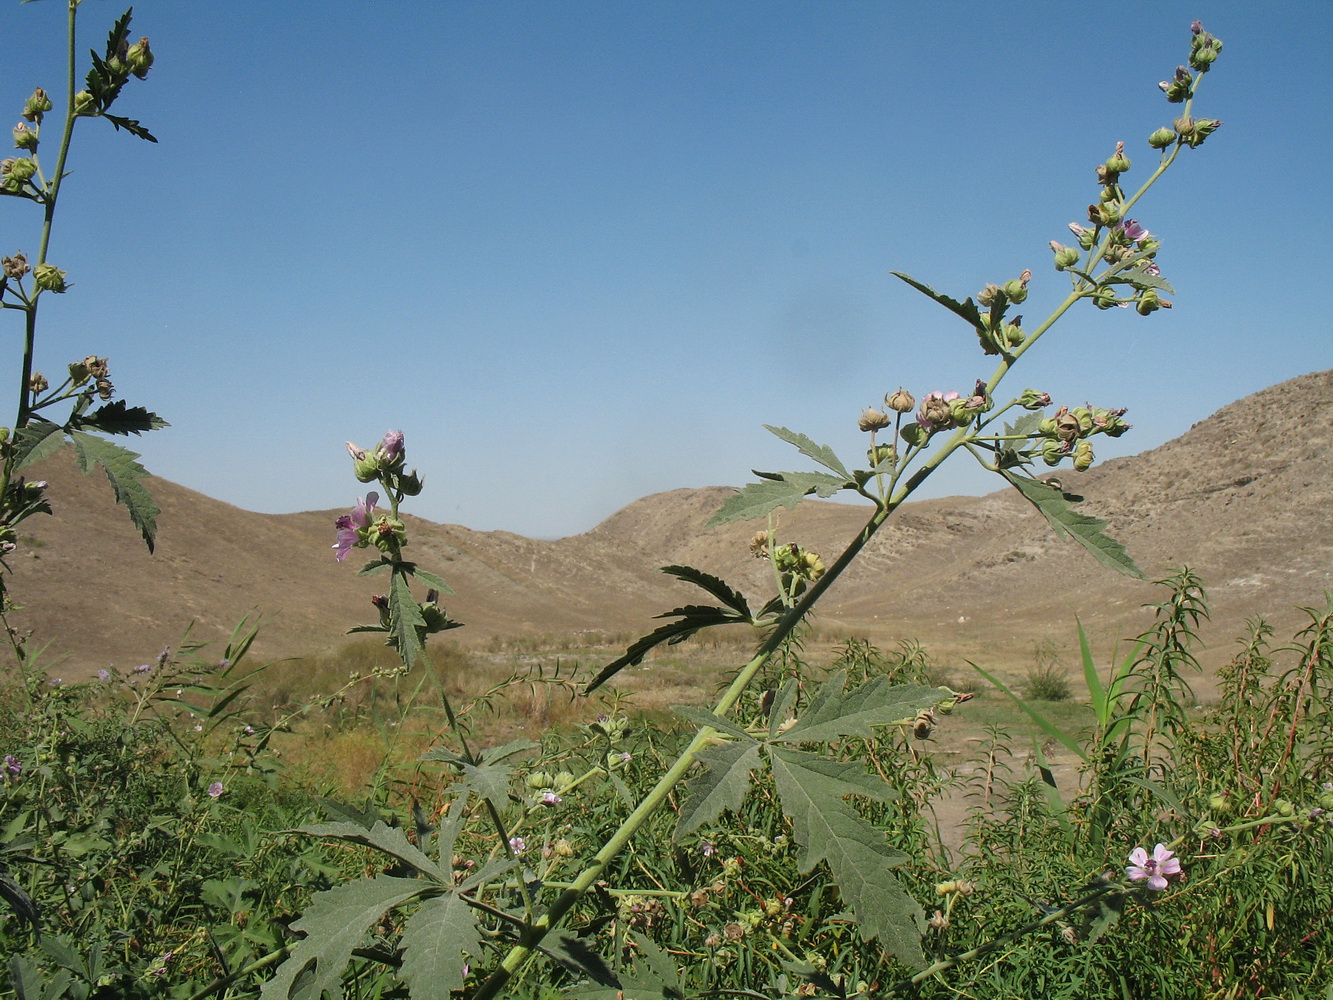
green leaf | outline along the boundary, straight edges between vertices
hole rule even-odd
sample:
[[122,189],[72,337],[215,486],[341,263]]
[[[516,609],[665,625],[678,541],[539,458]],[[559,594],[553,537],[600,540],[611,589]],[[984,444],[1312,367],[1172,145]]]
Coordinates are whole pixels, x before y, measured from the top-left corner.
[[750,623],[749,616],[739,616],[735,611],[712,607],[691,605],[675,609],[656,617],[661,618],[677,616],[680,620],[662,626],[638,640],[627,648],[626,653],[603,668],[584,689],[585,694],[590,693],[625,667],[640,663],[651,649],[663,643],[676,644],[685,640],[701,629],[718,625]]
[[1039,411],[1031,411],[1023,413],[1012,425],[1006,422],[1003,433],[1006,437],[1027,436],[1036,433],[1043,418],[1043,413]]
[[789,678],[775,693],[769,714],[768,725],[768,733],[769,739],[774,739],[778,735],[790,712],[795,701],[801,685],[796,678]]
[[1082,665],[1086,684],[1095,716],[1098,720],[1099,730],[1104,730],[1109,722],[1109,704],[1105,687],[1102,684],[1090,647],[1088,638],[1080,620],[1076,619]]
[[852,478],[832,449],[827,446],[817,444],[806,435],[792,431],[784,427],[777,427],[770,425],[764,425],[765,429],[797,448],[801,452],[838,475],[846,482]]
[[872,728],[911,720],[923,709],[930,708],[952,696],[947,689],[912,685],[891,684],[885,677],[877,677],[851,692],[843,693],[845,672],[837,672],[830,677],[812,697],[806,709],[793,725],[774,739],[784,743],[827,742],[843,736],[855,736],[868,739],[873,736]]
[[447,596],[455,595],[455,592],[442,577],[428,571],[420,569],[415,563],[404,564],[408,571],[414,578],[427,586],[436,590],[442,595]]
[[342,1000],[341,975],[354,950],[366,935],[368,929],[379,921],[385,912],[408,901],[433,888],[433,883],[381,875],[371,879],[365,879],[316,894],[302,917],[292,925],[292,929],[306,934],[261,990],[261,1000],[318,1000],[326,990],[336,1000]]
[[603,986],[619,989],[621,984],[618,978],[602,957],[583,940],[573,934],[561,933],[546,936],[537,947],[544,954],[581,978],[586,977]]
[[401,939],[404,954],[400,974],[410,989],[412,1000],[448,1000],[451,991],[461,989],[464,983],[464,954],[479,956],[482,952],[482,938],[473,909],[457,894],[451,893],[426,900],[406,922]]
[[394,644],[406,666],[411,668],[424,650],[421,635],[427,625],[420,608],[412,596],[406,575],[398,566],[393,569],[389,600],[390,623],[389,630]]
[[767,481],[762,483],[749,484],[727,499],[705,526],[709,528],[728,523],[764,517],[779,506],[795,509],[807,494],[807,490],[800,485],[781,481]]
[[670,565],[661,568],[661,572],[698,586],[722,603],[748,619],[751,615],[749,607],[743,595],[719,578],[694,568],[682,565]]
[[117,400],[104,404],[91,413],[77,418],[77,422],[71,422],[71,428],[85,428],[100,431],[104,433],[125,435],[141,433],[169,426],[168,422],[143,407],[129,407],[124,400]]
[[126,507],[132,522],[139,530],[150,552],[154,549],[157,515],[160,509],[142,482],[150,474],[136,461],[138,454],[106,440],[80,431],[72,431],[71,435],[76,451],[76,458],[80,468],[86,475],[90,470],[90,463],[101,464],[111,485],[116,501]]
[[978,308],[970,297],[962,302],[956,300],[935,290],[931,286],[919,281],[904,273],[891,270],[892,274],[970,323],[974,327],[980,327],[982,323]]
[[724,810],[739,811],[750,784],[750,772],[761,766],[760,755],[760,744],[751,740],[747,742],[734,742],[705,748],[698,753],[697,758],[704,766],[704,770],[687,783],[688,796],[681,808],[673,839],[678,841],[701,826],[714,822]]
[[797,864],[803,874],[822,861],[827,863],[844,901],[852,908],[863,939],[877,938],[881,945],[911,967],[925,966],[921,943],[925,914],[889,870],[908,861],[908,856],[887,846],[883,834],[841,799],[850,790],[862,795],[866,786],[845,772],[830,782],[831,765],[839,762],[796,751],[770,746],[770,762],[783,812],[791,822],[798,849]]
[[28,466],[46,459],[59,450],[65,439],[65,433],[62,427],[49,421],[41,420],[18,429],[14,436],[14,472],[20,471]]
[[1071,510],[1066,494],[1051,485],[1014,472],[1008,469],[1002,469],[998,472],[1042,513],[1060,538],[1071,537],[1088,551],[1101,563],[1135,579],[1145,579],[1145,575],[1137,566],[1121,544],[1103,533],[1106,521]]
[[753,741],[754,737],[735,722],[724,717],[718,716],[704,709],[690,706],[674,706],[673,711],[677,714],[701,727],[711,727],[719,732],[744,741]]
[[802,472],[787,472],[771,473],[752,470],[755,475],[765,480],[775,482],[783,482],[802,489],[805,495],[814,494],[822,498],[827,498],[855,484],[848,479],[826,473],[806,471]]
[[409,841],[401,828],[388,826],[382,821],[378,821],[368,830],[354,822],[337,822],[305,825],[290,832],[298,832],[315,838],[341,840],[375,848],[395,858],[440,883],[452,885],[452,874],[442,869]]
[[1083,747],[1076,739],[1035,710],[996,677],[971,661],[964,661],[1007,696],[1045,732],[1072,752],[1085,762],[1089,759]]
[[388,569],[394,565],[393,561],[384,556],[378,559],[368,562],[357,571],[357,576],[366,576],[381,572]]

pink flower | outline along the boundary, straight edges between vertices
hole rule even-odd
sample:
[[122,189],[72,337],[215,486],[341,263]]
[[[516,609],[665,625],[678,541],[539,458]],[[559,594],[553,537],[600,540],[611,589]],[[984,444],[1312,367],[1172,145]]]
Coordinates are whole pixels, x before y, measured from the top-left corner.
[[1127,877],[1132,881],[1146,881],[1146,888],[1156,891],[1164,890],[1168,884],[1167,877],[1181,874],[1180,862],[1174,857],[1174,852],[1166,848],[1165,844],[1157,843],[1150,858],[1144,848],[1136,847],[1129,856],[1130,865],[1126,867]]
[[223,784],[219,781],[215,781],[208,786],[207,793],[211,798],[216,798],[222,795],[224,790]]
[[350,514],[340,516],[335,520],[336,540],[334,546],[337,561],[343,561],[350,550],[360,539],[359,531],[368,527],[372,513],[379,498],[378,494],[372,490],[363,498],[358,499],[356,506]]
[[524,838],[517,836],[509,838],[509,845],[514,854],[518,855],[524,853],[527,848]]
[[1151,234],[1138,223],[1137,220],[1130,219],[1122,222],[1114,228],[1119,230],[1129,242],[1135,243],[1149,238]]
[[381,454],[391,463],[397,460],[401,455],[403,450],[404,436],[402,430],[391,430],[385,434],[379,447]]
[[947,404],[952,401],[960,398],[958,392],[950,390],[946,392],[936,391],[927,393],[922,401],[921,408],[916,415],[916,422],[925,431],[932,432],[937,425],[947,424],[951,420],[950,409]]

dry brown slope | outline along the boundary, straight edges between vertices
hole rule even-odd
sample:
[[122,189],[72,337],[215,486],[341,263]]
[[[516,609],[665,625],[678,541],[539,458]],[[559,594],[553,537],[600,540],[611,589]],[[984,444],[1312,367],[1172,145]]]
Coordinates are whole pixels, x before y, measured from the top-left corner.
[[[176,638],[192,618],[205,638],[221,635],[245,614],[262,613],[268,622],[259,651],[273,657],[333,644],[348,625],[367,619],[375,581],[331,560],[332,511],[269,516],[247,512],[158,478],[150,484],[162,508],[157,554],[149,557],[99,473],[85,479],[64,454],[36,473],[51,480],[57,516],[25,522],[34,543],[13,559],[15,593],[28,607],[19,620],[67,654],[71,674],[107,663],[139,663]],[[1062,478],[1088,495],[1086,510],[1104,518],[1151,577],[1188,563],[1208,582],[1221,635],[1232,637],[1245,617],[1261,613],[1292,622],[1291,606],[1318,602],[1333,582],[1332,371],[1287,381],[1227,407],[1161,448]],[[1043,520],[1011,491],[978,498],[957,497],[906,504],[829,594],[820,616],[845,621],[884,640],[917,635],[948,655],[1022,657],[1036,638],[1068,642],[1076,613],[1104,640],[1130,633],[1143,622],[1139,606],[1158,597],[1152,586],[1111,574],[1074,545],[1056,540]],[[453,636],[481,640],[494,633],[649,628],[653,615],[701,594],[656,572],[662,564],[685,563],[723,576],[758,601],[772,591],[766,564],[749,558],[747,544],[759,522],[703,528],[730,490],[716,487],[659,494],[633,503],[587,533],[552,542],[412,520],[413,557],[446,577],[458,592],[447,608],[469,627]],[[868,507],[809,501],[780,516],[782,533],[832,558],[863,524]]]

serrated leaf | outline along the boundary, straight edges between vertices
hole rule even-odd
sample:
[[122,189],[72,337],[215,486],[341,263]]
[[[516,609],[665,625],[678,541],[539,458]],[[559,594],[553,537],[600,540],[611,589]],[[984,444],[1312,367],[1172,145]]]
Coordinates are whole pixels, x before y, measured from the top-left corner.
[[781,427],[770,425],[762,425],[769,431],[788,443],[796,447],[799,451],[840,476],[844,482],[850,481],[851,477],[845,467],[830,447],[818,444],[804,434]]
[[978,327],[982,325],[981,317],[978,308],[970,297],[961,303],[904,273],[892,270],[892,274],[965,320],[974,327]]
[[1085,926],[1084,939],[1090,944],[1096,941],[1106,934],[1115,923],[1119,921],[1124,909],[1127,897],[1124,893],[1110,892],[1097,898],[1095,913],[1089,913]]
[[743,617],[731,610],[712,607],[692,605],[674,609],[656,617],[680,617],[679,621],[664,625],[638,640],[627,648],[626,653],[603,668],[584,689],[584,693],[588,694],[625,667],[640,663],[651,649],[663,643],[674,644],[684,641],[700,629],[719,625],[749,623],[748,616]]
[[65,434],[63,428],[56,424],[44,420],[31,423],[18,429],[14,436],[14,471],[18,472],[28,466],[46,459],[57,452],[65,440]]
[[1005,423],[1003,434],[1007,437],[1025,437],[1036,433],[1044,416],[1041,411],[1029,411],[1020,416],[1013,424]]
[[436,574],[422,569],[414,563],[403,564],[407,570],[414,578],[427,586],[436,590],[442,595],[449,596],[456,594],[444,579]]
[[262,1000],[318,1000],[326,990],[336,1000],[342,1000],[341,978],[343,970],[370,927],[377,923],[385,912],[410,900],[431,887],[431,883],[382,875],[375,878],[350,883],[316,894],[302,917],[292,925],[292,929],[306,934],[261,990]]
[[845,478],[827,473],[809,471],[769,473],[752,470],[757,475],[766,480],[786,483],[804,490],[805,495],[814,494],[822,498],[827,498],[848,487],[854,485],[850,478]]
[[27,921],[33,930],[37,929],[41,916],[40,909],[23,888],[5,872],[0,871],[0,896],[20,919],[20,927],[23,921]]
[[70,435],[76,450],[76,458],[81,470],[87,475],[91,462],[101,465],[112,487],[116,501],[125,507],[133,523],[139,530],[150,552],[154,549],[156,517],[160,510],[142,481],[150,475],[136,460],[140,455],[104,439],[79,431],[73,431]]
[[407,667],[411,668],[424,650],[420,630],[424,630],[426,623],[419,606],[413,598],[406,576],[399,568],[395,567],[389,594],[390,632],[395,646]]
[[488,763],[472,764],[465,763],[459,766],[464,778],[464,786],[480,797],[488,800],[498,808],[504,808],[508,803],[509,789],[514,769],[507,764],[497,763]]
[[760,483],[747,485],[727,499],[705,526],[710,528],[729,523],[764,517],[779,506],[795,509],[808,493],[803,487],[783,481],[768,481]]
[[699,587],[724,604],[746,618],[750,618],[750,610],[743,595],[718,577],[688,566],[672,564],[661,568],[662,572]]
[[388,569],[394,565],[393,560],[382,557],[368,562],[357,571],[357,576],[366,576],[375,574]]
[[[599,985],[619,989],[621,985],[620,981],[604,959],[585,942],[573,934],[561,933],[547,936],[537,947],[540,951],[577,976],[589,978]],[[412,1000],[417,1000],[415,993]]]
[[1002,468],[999,473],[1039,510],[1055,530],[1058,537],[1071,537],[1088,551],[1101,563],[1136,579],[1146,578],[1120,543],[1103,533],[1106,521],[1071,510],[1066,495],[1061,490],[1042,482]]
[[836,672],[812,696],[806,709],[791,727],[774,737],[775,741],[786,743],[826,742],[845,736],[854,736],[868,739],[874,735],[872,727],[888,725],[912,719],[922,710],[930,708],[952,696],[946,689],[914,685],[891,684],[885,677],[876,677],[852,691],[844,693],[845,673]]
[[739,811],[750,785],[750,772],[761,766],[760,744],[751,740],[708,747],[700,751],[696,757],[705,769],[687,783],[688,795],[680,811],[672,840],[678,841],[701,826],[714,822],[724,810]]
[[768,734],[770,739],[776,737],[790,712],[800,689],[800,684],[796,678],[790,678],[775,692],[769,714],[768,725]]
[[141,433],[170,426],[167,421],[143,407],[129,407],[124,400],[114,400],[103,405],[89,414],[77,418],[77,427],[97,430],[105,433],[125,435]]
[[863,794],[860,783],[845,772],[832,782],[829,765],[839,762],[770,745],[769,760],[783,812],[791,823],[798,849],[797,864],[802,873],[810,871],[821,861],[826,862],[844,901],[851,907],[863,940],[873,938],[907,965],[920,969],[924,964],[921,942],[924,912],[889,871],[907,861],[908,856],[887,846],[881,833],[842,799],[848,784],[856,794]]
[[701,727],[709,727],[743,741],[754,741],[754,737],[736,723],[724,717],[718,716],[704,709],[690,706],[674,706],[673,711],[677,714]]
[[146,127],[142,126],[139,120],[114,115],[104,112],[101,116],[111,122],[117,130],[124,130],[137,137],[154,143],[158,141]]
[[525,752],[540,749],[541,745],[539,742],[530,740],[515,740],[502,745],[482,750],[479,756],[484,761],[493,764]]
[[382,821],[378,812],[371,810],[369,800],[365,809],[327,797],[320,797],[318,801],[325,814],[335,821],[341,820],[354,824],[367,831]]
[[368,830],[355,822],[336,822],[305,825],[293,831],[321,839],[332,839],[356,843],[380,850],[439,882],[452,885],[452,873],[445,872],[416,846],[409,841],[401,828],[387,826],[383,821],[378,821]]
[[401,939],[403,959],[399,974],[409,986],[412,1000],[448,1000],[451,991],[461,989],[464,983],[464,954],[479,956],[482,951],[482,941],[474,910],[457,894],[451,893],[426,900],[406,922]]

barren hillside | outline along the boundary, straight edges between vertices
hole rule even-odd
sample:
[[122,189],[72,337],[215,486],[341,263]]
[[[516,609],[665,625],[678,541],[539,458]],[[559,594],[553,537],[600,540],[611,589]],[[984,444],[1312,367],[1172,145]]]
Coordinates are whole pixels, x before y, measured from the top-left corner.
[[[26,607],[17,621],[66,657],[65,672],[76,676],[106,663],[137,664],[175,641],[192,620],[199,638],[217,638],[248,613],[265,617],[261,654],[274,657],[333,645],[347,626],[369,618],[374,583],[331,559],[333,511],[278,515],[253,514],[157,478],[150,485],[162,509],[157,555],[148,555],[98,472],[85,479],[63,454],[35,473],[51,481],[56,517],[30,519],[21,551],[12,558],[14,593]],[[1187,564],[1206,580],[1214,610],[1212,663],[1230,655],[1226,645],[1249,616],[1266,615],[1286,627],[1300,619],[1293,606],[1320,604],[1333,581],[1333,371],[1302,376],[1231,404],[1158,449],[1100,465],[1082,476],[1061,471],[1065,486],[1087,495],[1086,511],[1104,518],[1151,578]],[[1068,644],[1077,614],[1103,644],[1142,628],[1141,604],[1159,599],[1156,588],[1106,571],[1072,543],[1060,542],[1021,498],[1011,491],[907,504],[873,541],[858,564],[830,591],[819,620],[844,623],[883,642],[915,635],[945,655],[1020,660],[1038,638]],[[473,643],[497,633],[563,633],[588,629],[648,629],[651,617],[699,594],[655,571],[667,563],[686,563],[723,576],[757,599],[766,596],[767,567],[748,556],[747,543],[758,522],[703,529],[729,487],[661,493],[633,503],[587,533],[552,542],[413,520],[413,557],[446,577],[457,591],[447,610],[468,627],[451,635]],[[781,533],[832,558],[863,523],[867,507],[809,501],[781,518]]]

